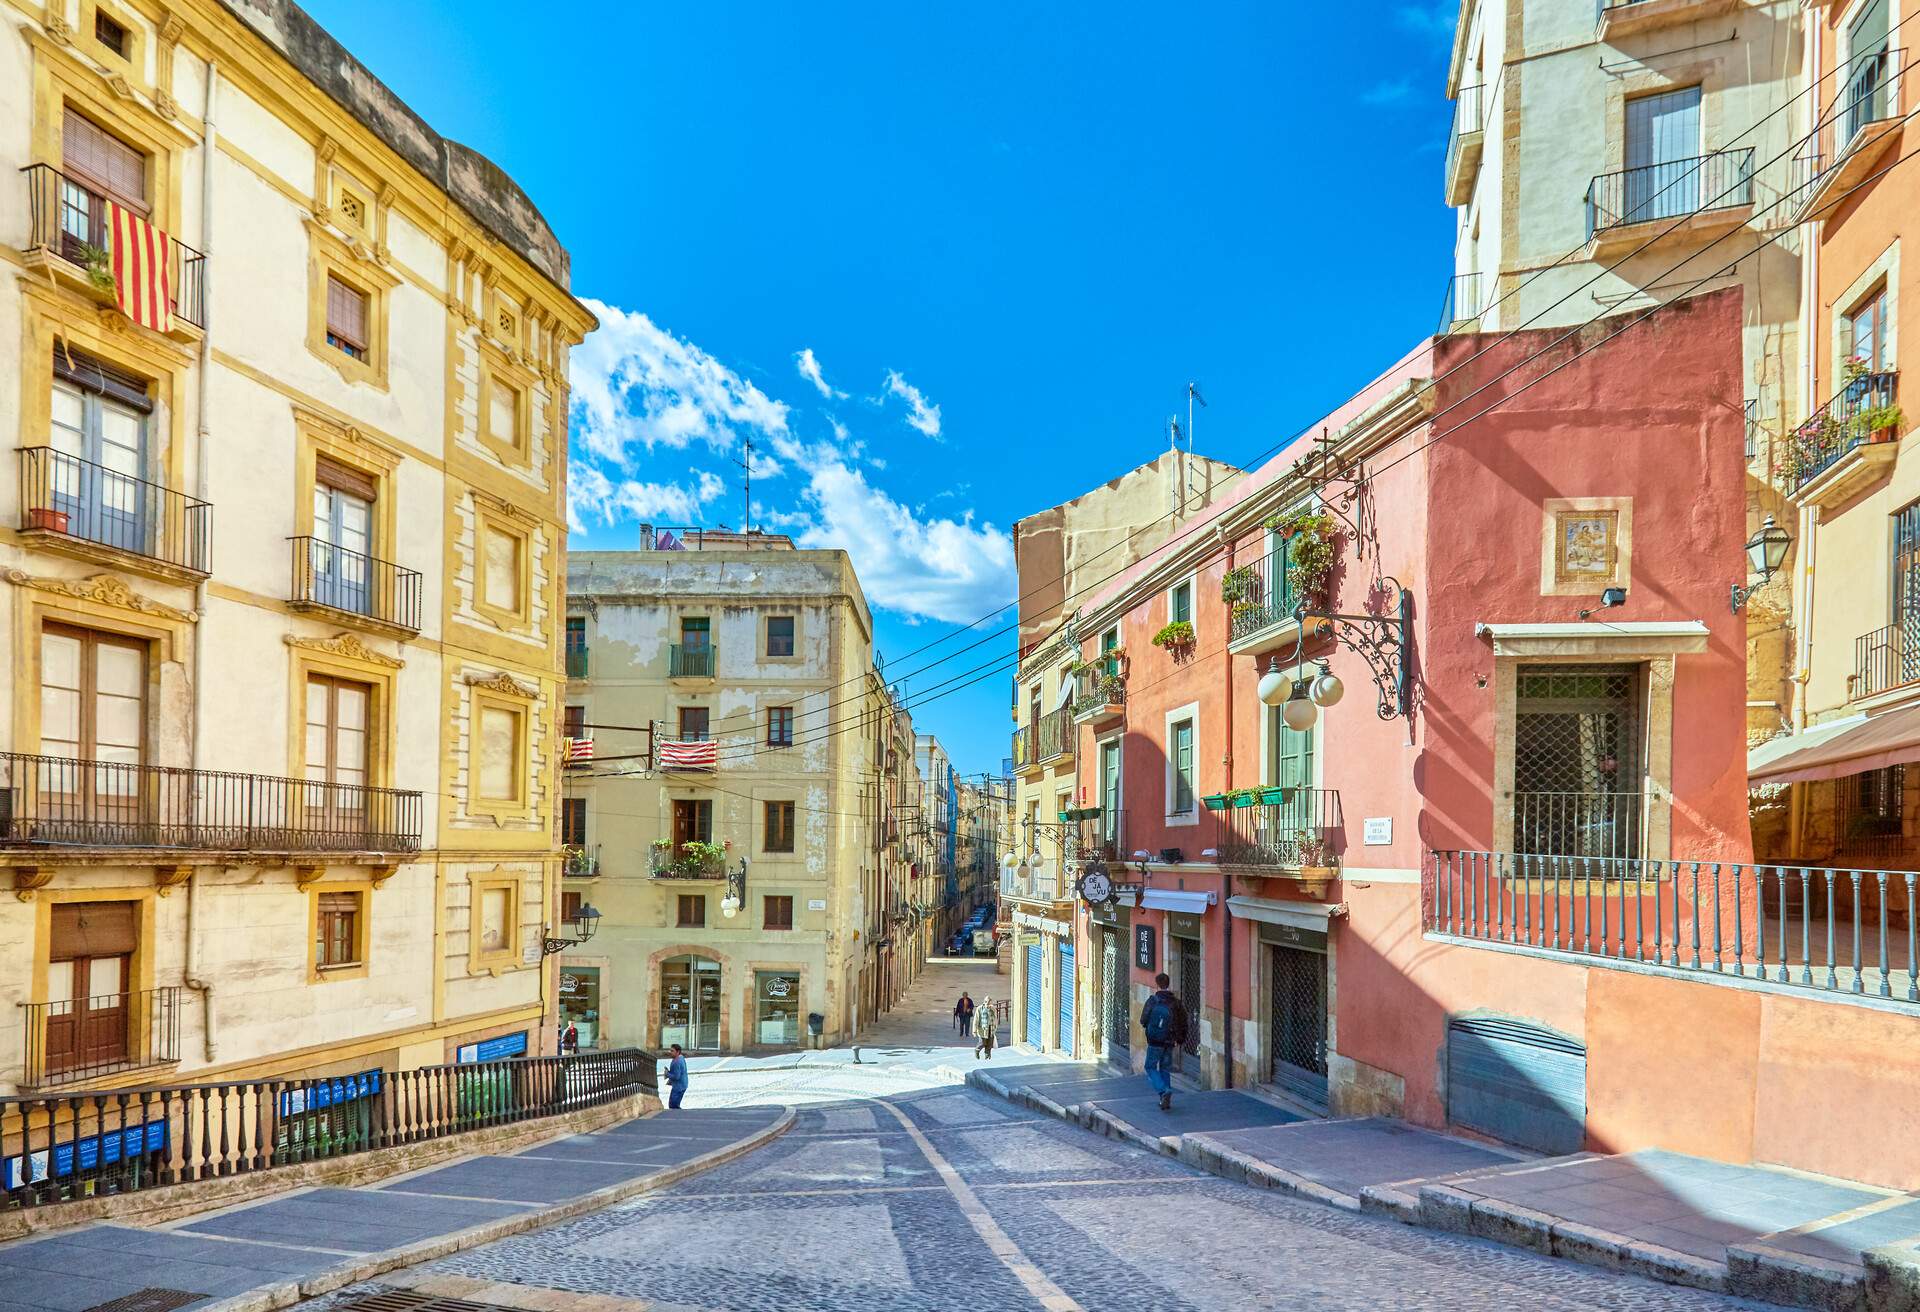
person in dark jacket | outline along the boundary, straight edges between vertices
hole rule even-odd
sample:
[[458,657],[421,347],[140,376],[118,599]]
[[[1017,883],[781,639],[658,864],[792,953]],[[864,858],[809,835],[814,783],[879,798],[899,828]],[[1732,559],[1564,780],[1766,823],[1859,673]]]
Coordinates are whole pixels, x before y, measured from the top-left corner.
[[1175,1052],[1188,1041],[1189,1019],[1181,1001],[1170,989],[1170,977],[1163,972],[1155,976],[1156,991],[1143,1006],[1140,1021],[1148,1047],[1145,1063],[1145,1073],[1150,1086],[1158,1096],[1162,1111],[1171,1109],[1171,1070]]
[[976,1008],[974,1002],[964,990],[954,1009],[957,1032],[964,1036],[971,1033],[973,1014]]
[[669,1109],[679,1110],[686,1092],[689,1081],[682,1046],[677,1043],[671,1045],[671,1058],[668,1070],[668,1083],[670,1092]]

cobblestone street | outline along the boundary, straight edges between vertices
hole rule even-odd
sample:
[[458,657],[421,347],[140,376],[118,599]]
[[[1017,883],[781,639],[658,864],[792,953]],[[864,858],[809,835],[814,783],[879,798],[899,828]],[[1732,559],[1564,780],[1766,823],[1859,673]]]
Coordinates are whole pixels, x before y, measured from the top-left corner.
[[[1709,1309],[1757,1306],[1361,1216],[1231,1183],[954,1085],[971,1050],[935,1046],[897,1050],[877,1066],[850,1064],[850,1053],[813,1054],[843,1064],[779,1062],[764,1070],[696,1076],[694,1089],[707,1105],[794,1102],[805,1106],[787,1135],[726,1166],[670,1190],[571,1222],[462,1253],[392,1281],[451,1275],[473,1278],[474,1301],[511,1303],[506,1285],[526,1289],[526,1306],[546,1306],[537,1290],[615,1297],[595,1308],[788,1310],[1041,1308],[1126,1309],[1320,1308]],[[361,1286],[317,1305],[337,1308],[376,1286]],[[923,988],[946,987],[937,970]]]

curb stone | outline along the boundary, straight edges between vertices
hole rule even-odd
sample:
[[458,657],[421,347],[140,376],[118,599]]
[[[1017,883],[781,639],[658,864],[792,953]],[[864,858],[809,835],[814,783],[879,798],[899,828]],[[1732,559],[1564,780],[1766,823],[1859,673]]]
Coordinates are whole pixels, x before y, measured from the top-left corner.
[[1868,1307],[1869,1272],[1806,1254],[1789,1252],[1756,1242],[1728,1247],[1729,1288],[1736,1293],[1761,1300],[1835,1312],[1864,1312]]
[[1410,1225],[1420,1225],[1420,1201],[1417,1195],[1407,1193],[1398,1184],[1366,1186],[1362,1188],[1359,1198],[1360,1209],[1364,1214],[1391,1219]]
[[1474,1195],[1445,1185],[1425,1185],[1418,1190],[1418,1223],[1428,1228],[1456,1234],[1473,1234],[1472,1207],[1476,1200]]
[[1877,1312],[1920,1312],[1920,1252],[1908,1241],[1871,1250],[1864,1254],[1867,1294],[1870,1306]]
[[734,1160],[788,1132],[797,1117],[794,1108],[787,1108],[776,1122],[748,1137],[685,1162],[545,1208],[481,1224],[378,1254],[368,1254],[347,1265],[333,1267],[301,1280],[263,1286],[206,1306],[203,1312],[273,1312],[394,1270],[416,1265],[595,1211],[674,1184]]
[[1510,1246],[1527,1249],[1549,1256],[1553,1255],[1552,1229],[1556,1218],[1540,1212],[1501,1201],[1476,1197],[1470,1205],[1470,1232],[1479,1237]]

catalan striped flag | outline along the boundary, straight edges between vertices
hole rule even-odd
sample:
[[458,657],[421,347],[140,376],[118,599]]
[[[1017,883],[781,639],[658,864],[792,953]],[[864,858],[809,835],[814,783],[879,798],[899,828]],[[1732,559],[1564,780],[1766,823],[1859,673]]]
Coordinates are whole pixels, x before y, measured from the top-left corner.
[[170,281],[170,236],[133,212],[109,200],[108,207],[110,264],[115,284],[116,306],[137,324],[163,333],[173,328],[172,299]]
[[570,764],[581,762],[589,762],[593,760],[594,746],[592,737],[569,737],[567,741],[566,761]]
[[661,741],[657,746],[657,765],[662,770],[716,769],[717,764],[717,743],[711,739],[696,741]]

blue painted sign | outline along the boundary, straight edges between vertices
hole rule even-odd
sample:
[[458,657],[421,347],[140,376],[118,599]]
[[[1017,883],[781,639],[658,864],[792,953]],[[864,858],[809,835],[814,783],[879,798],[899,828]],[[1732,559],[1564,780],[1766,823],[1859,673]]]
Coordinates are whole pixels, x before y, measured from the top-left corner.
[[4,1189],[11,1190],[35,1182],[69,1176],[163,1149],[167,1143],[168,1123],[163,1119],[132,1126],[60,1144],[24,1155],[7,1158],[4,1164]]
[[505,1059],[525,1055],[528,1045],[528,1032],[522,1031],[515,1034],[496,1037],[473,1044],[464,1045],[456,1050],[456,1063],[465,1064]]
[[279,1095],[279,1115],[284,1118],[315,1111],[379,1093],[382,1071],[377,1068],[352,1075],[318,1080],[303,1088],[284,1092]]

